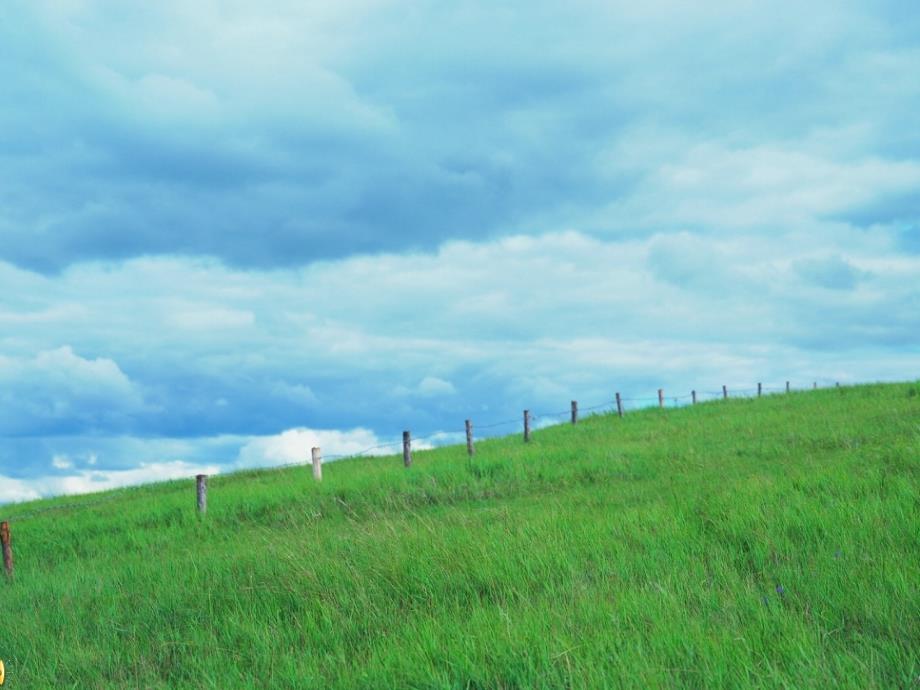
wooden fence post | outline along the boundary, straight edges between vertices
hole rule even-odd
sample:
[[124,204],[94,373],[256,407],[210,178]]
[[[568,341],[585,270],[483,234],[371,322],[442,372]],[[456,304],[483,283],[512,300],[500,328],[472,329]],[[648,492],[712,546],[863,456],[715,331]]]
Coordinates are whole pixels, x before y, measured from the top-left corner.
[[5,521],[0,524],[0,543],[2,543],[2,554],[4,567],[7,577],[11,579],[13,576],[13,556],[11,542],[11,537],[9,523]]
[[312,469],[313,476],[316,481],[322,481],[322,459],[321,448],[317,447],[313,447],[311,451]]
[[788,394],[790,391],[790,381],[786,380],[785,392]]
[[474,447],[473,434],[473,428],[471,420],[465,420],[466,442],[468,454],[471,458],[473,456],[475,451]]
[[817,388],[817,382],[814,382],[813,385],[813,389],[816,390]]
[[697,404],[697,393],[694,389],[691,393],[692,403],[693,405]]
[[663,389],[658,389],[658,397],[659,407],[662,408],[664,407],[664,393]]
[[722,388],[723,390],[723,399],[728,399],[728,395],[727,386],[723,384]]
[[578,419],[578,403],[574,399],[571,403],[571,422],[573,425],[577,423]]
[[529,410],[524,410],[523,414],[524,430],[524,441],[529,443],[530,439],[530,417]]
[[403,454],[404,466],[408,468],[412,465],[411,446],[411,436],[410,431],[407,430],[403,432]]
[[757,387],[757,396],[760,397],[762,396],[762,383],[758,382]]
[[836,382],[835,387],[839,388],[840,387],[840,383],[838,382]]
[[616,392],[616,401],[618,416],[622,418],[623,416],[623,409],[621,396],[619,392]]
[[196,480],[197,509],[200,514],[206,513],[207,509],[207,475],[203,474],[197,474]]

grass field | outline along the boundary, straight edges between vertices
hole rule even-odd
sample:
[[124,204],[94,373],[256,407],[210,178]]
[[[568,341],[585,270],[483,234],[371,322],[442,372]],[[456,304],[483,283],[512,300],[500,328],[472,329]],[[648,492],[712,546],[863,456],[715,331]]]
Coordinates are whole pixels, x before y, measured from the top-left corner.
[[396,456],[329,463],[318,486],[307,467],[212,477],[207,519],[196,517],[193,479],[95,495],[0,507],[0,517],[12,521],[17,579],[0,585],[0,649],[9,688],[832,688],[920,688],[920,384],[862,386],[638,412],[621,420],[608,414],[538,431],[526,447],[518,435],[480,443],[472,463],[461,446],[418,453],[409,471]]

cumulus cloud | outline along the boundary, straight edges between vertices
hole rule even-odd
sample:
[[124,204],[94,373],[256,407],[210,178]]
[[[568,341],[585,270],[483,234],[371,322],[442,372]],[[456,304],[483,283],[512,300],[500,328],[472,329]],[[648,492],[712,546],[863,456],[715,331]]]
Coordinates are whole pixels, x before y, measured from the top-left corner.
[[383,442],[370,430],[359,428],[346,431],[297,428],[288,430],[274,435],[254,438],[245,443],[239,451],[236,466],[242,468],[265,467],[305,462],[311,458],[311,449],[316,446],[322,449],[324,456],[342,456],[362,453],[371,454],[384,454],[396,452],[396,442],[384,448],[380,448]]

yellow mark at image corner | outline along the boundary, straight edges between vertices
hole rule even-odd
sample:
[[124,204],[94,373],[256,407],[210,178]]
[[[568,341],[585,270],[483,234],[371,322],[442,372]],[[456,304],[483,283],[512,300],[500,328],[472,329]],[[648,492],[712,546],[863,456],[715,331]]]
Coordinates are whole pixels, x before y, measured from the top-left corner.
[[4,685],[5,679],[5,669],[4,664],[2,660],[0,660],[0,686]]

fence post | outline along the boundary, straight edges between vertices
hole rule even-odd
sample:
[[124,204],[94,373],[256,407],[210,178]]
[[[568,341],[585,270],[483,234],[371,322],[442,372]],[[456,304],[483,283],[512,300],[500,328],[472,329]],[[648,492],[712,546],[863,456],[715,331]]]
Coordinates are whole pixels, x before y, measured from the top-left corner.
[[840,383],[838,382],[836,382],[835,387],[839,388],[840,387]]
[[577,423],[578,419],[578,403],[574,399],[571,403],[571,422],[573,425]]
[[816,390],[817,388],[817,382],[814,382],[813,385],[813,389]]
[[529,443],[530,439],[530,417],[529,410],[524,410],[523,414],[524,430],[524,441]]
[[761,397],[762,393],[762,383],[758,382],[757,387],[757,396],[760,397]]
[[312,465],[312,470],[313,476],[316,481],[322,481],[322,459],[321,448],[317,447],[313,447],[311,451]]
[[403,432],[403,454],[404,466],[408,468],[412,465],[411,446],[411,436],[410,431],[407,430]]
[[618,416],[622,418],[623,416],[623,409],[621,396],[619,392],[616,392],[616,401]]
[[196,480],[197,509],[200,514],[206,513],[207,509],[207,475],[203,474],[197,474]]
[[786,380],[785,392],[788,394],[790,391],[790,381]]
[[659,407],[662,408],[664,407],[664,393],[663,389],[658,389],[658,397]]
[[694,389],[691,393],[692,403],[693,405],[697,404],[697,393]]
[[471,420],[465,420],[466,442],[468,454],[471,458],[473,456],[475,451],[474,447],[473,436],[473,429]]
[[723,384],[722,388],[723,390],[723,399],[728,399],[728,395],[727,386]]
[[0,543],[2,543],[2,554],[4,567],[7,577],[12,579],[13,575],[13,559],[10,530],[8,522],[5,521],[0,524]]

